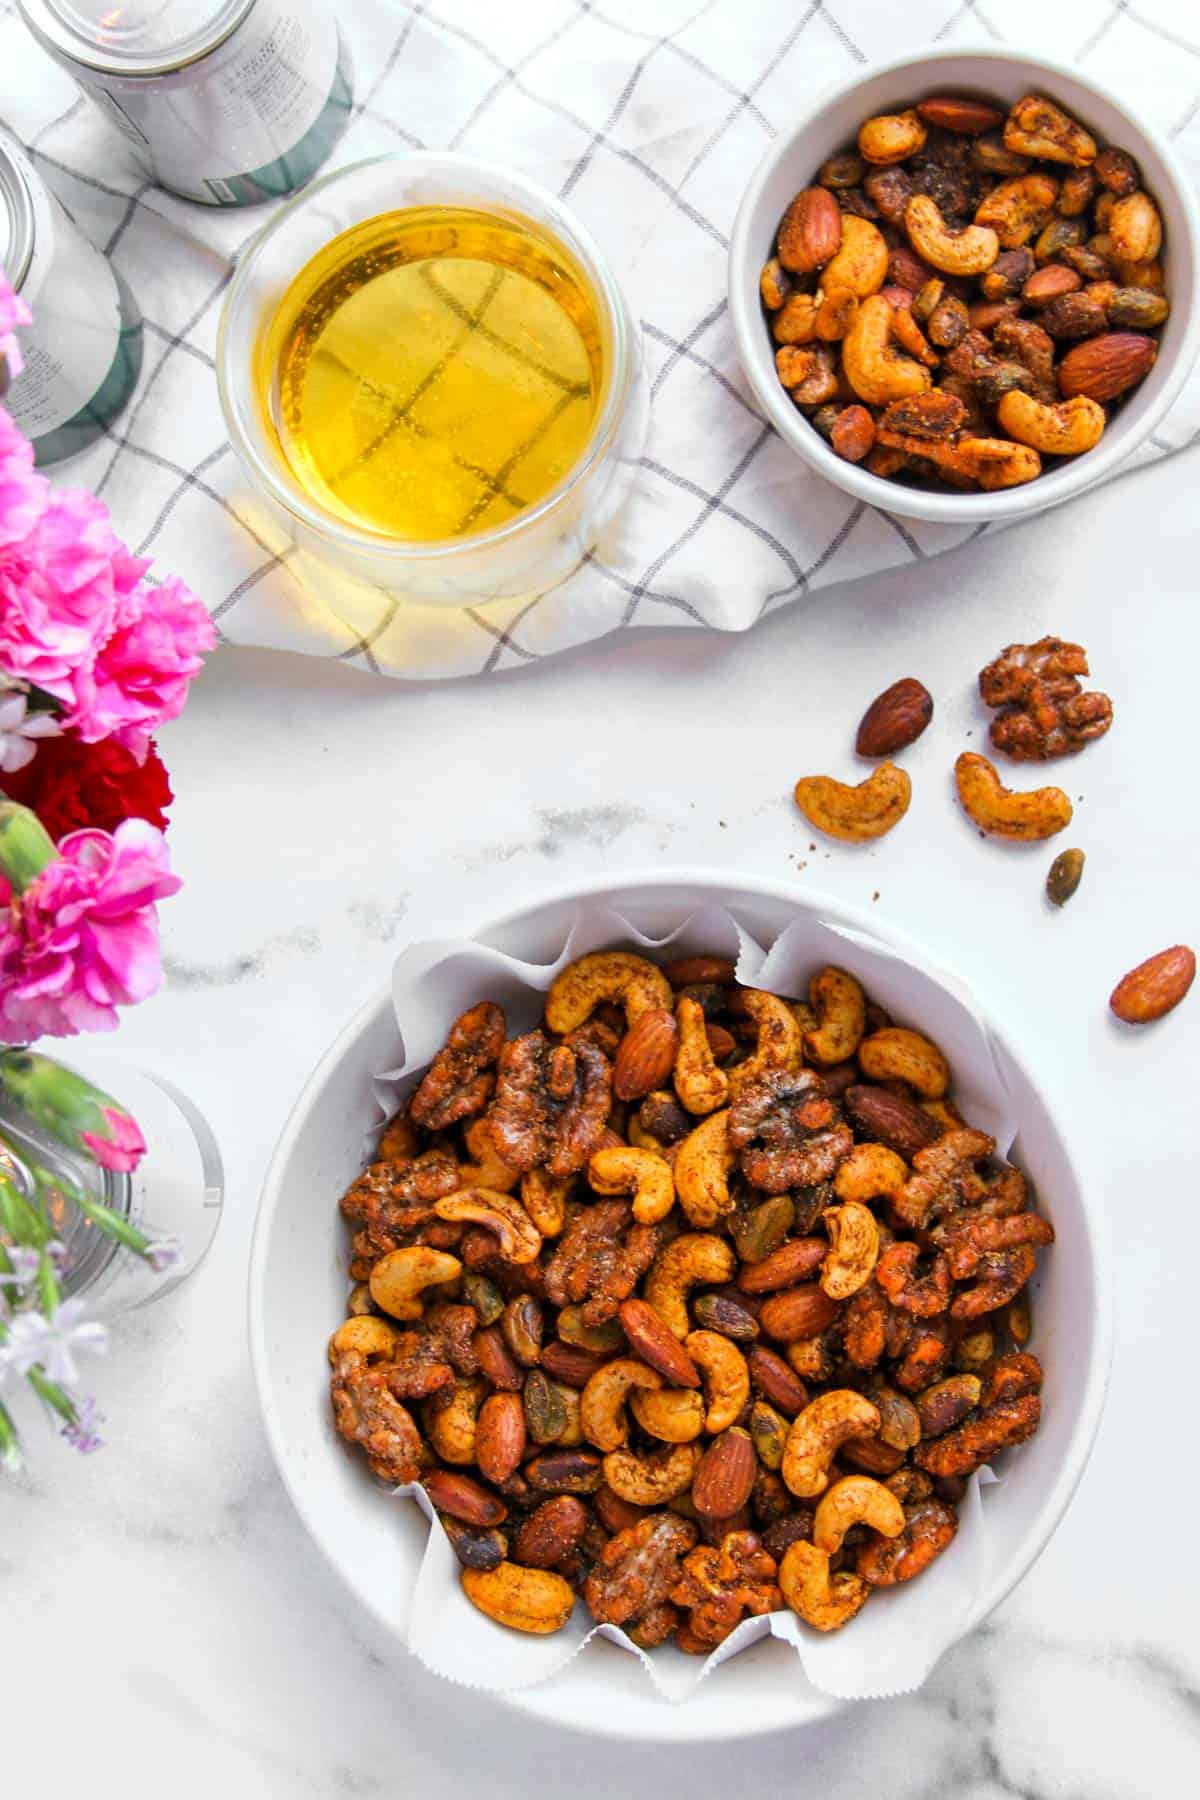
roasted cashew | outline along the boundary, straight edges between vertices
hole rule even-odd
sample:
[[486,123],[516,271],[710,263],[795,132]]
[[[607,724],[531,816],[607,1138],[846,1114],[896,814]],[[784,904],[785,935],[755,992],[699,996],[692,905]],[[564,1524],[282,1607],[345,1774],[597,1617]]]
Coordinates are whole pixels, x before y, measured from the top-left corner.
[[454,1280],[461,1272],[462,1264],[457,1257],[424,1245],[414,1245],[396,1249],[384,1255],[372,1268],[369,1279],[371,1299],[394,1319],[407,1320],[419,1318],[423,1312],[422,1289]]
[[546,1025],[553,1033],[566,1033],[585,1023],[598,1005],[606,1001],[619,1003],[624,1009],[629,1026],[643,1013],[654,1008],[673,1009],[673,997],[668,983],[657,967],[645,958],[628,952],[608,951],[583,956],[563,970],[553,982],[545,1006]]
[[736,1271],[736,1258],[729,1240],[708,1234],[686,1233],[671,1241],[660,1253],[646,1277],[645,1299],[677,1338],[685,1341],[691,1329],[687,1306],[687,1294],[694,1285],[728,1282]]
[[1032,237],[1040,232],[1051,216],[1057,196],[1059,183],[1051,177],[1035,173],[1001,183],[988,194],[976,212],[974,229],[990,229],[1005,251],[1020,248]]
[[505,1259],[517,1263],[530,1263],[537,1257],[542,1239],[525,1208],[510,1195],[489,1189],[477,1188],[463,1190],[436,1200],[433,1208],[440,1218],[450,1221],[475,1223],[492,1232],[498,1240],[501,1254]]
[[1041,472],[1041,458],[1033,447],[1018,444],[1007,439],[975,437],[963,437],[946,450],[945,464],[951,471],[977,481],[985,491],[997,491],[1024,484],[1036,478]]
[[475,1462],[477,1417],[487,1391],[485,1382],[479,1377],[457,1379],[447,1401],[442,1399],[443,1390],[425,1405],[423,1415],[426,1434],[433,1449],[443,1462],[459,1465],[468,1465]]
[[849,842],[863,842],[878,838],[894,827],[907,812],[911,798],[911,780],[906,772],[888,760],[877,766],[861,783],[852,786],[825,776],[806,777],[797,782],[794,792],[795,803],[811,824],[827,835]]
[[625,1413],[626,1400],[631,1389],[660,1389],[663,1378],[646,1364],[630,1357],[616,1359],[605,1364],[590,1377],[582,1392],[580,1420],[584,1436],[599,1450],[607,1452],[617,1449],[628,1440],[628,1425]]
[[1014,439],[1044,454],[1075,455],[1091,450],[1100,440],[1106,426],[1106,415],[1102,406],[1084,395],[1079,395],[1053,406],[1045,405],[1019,390],[1013,390],[1001,397],[997,410],[998,423]]
[[840,1445],[852,1437],[873,1437],[878,1431],[881,1421],[878,1409],[862,1395],[850,1389],[835,1389],[818,1396],[793,1421],[784,1450],[781,1473],[788,1490],[802,1498],[820,1495],[829,1485],[829,1466]]
[[474,1606],[492,1620],[517,1631],[539,1635],[553,1634],[566,1624],[575,1603],[575,1592],[565,1578],[551,1571],[503,1561],[491,1570],[464,1568],[460,1574],[463,1591]]
[[698,1116],[706,1115],[727,1104],[729,1092],[728,1077],[716,1064],[708,1040],[706,1019],[700,1003],[687,996],[680,996],[676,1006],[679,1040],[674,1069],[674,1087],[680,1101],[688,1112]]
[[1068,163],[1076,167],[1084,167],[1095,161],[1098,152],[1095,140],[1069,115],[1044,97],[1029,95],[1018,101],[1011,111],[1004,127],[1003,140],[1007,149],[1036,159]]
[[359,1356],[366,1362],[389,1360],[393,1357],[396,1338],[395,1330],[388,1322],[374,1315],[360,1315],[348,1319],[331,1337],[328,1349],[330,1361],[335,1363],[339,1357],[350,1355]]
[[461,1188],[482,1188],[505,1193],[512,1191],[522,1180],[520,1172],[503,1161],[496,1152],[488,1119],[481,1115],[468,1125],[464,1135],[467,1150],[474,1162],[458,1164],[458,1176]]
[[895,314],[888,300],[876,293],[862,301],[855,319],[843,342],[842,353],[843,372],[855,393],[870,405],[882,405],[926,391],[932,386],[929,371],[916,362],[895,352],[891,346]]
[[574,1185],[575,1176],[550,1177],[543,1168],[535,1168],[525,1173],[521,1179],[521,1201],[536,1230],[545,1238],[558,1236],[564,1227],[566,1201]]
[[841,1549],[846,1534],[853,1525],[863,1524],[889,1538],[898,1536],[905,1526],[905,1514],[898,1498],[879,1482],[865,1475],[852,1475],[839,1480],[826,1490],[815,1509],[812,1537],[815,1546],[831,1555]]
[[847,292],[861,300],[877,293],[887,279],[888,253],[886,241],[874,224],[853,214],[845,213],[842,218],[842,246],[827,265],[821,278],[822,296],[829,297],[838,292]]
[[848,973],[833,966],[826,966],[811,976],[808,987],[809,1003],[819,1022],[804,1032],[804,1047],[810,1059],[821,1066],[829,1067],[849,1060],[856,1052],[865,1030],[865,996],[859,983]]
[[984,756],[964,751],[955,762],[955,775],[960,801],[971,819],[985,832],[1016,841],[1036,841],[1055,835],[1069,824],[1073,815],[1072,804],[1063,789],[1052,786],[1021,792],[1004,788],[993,765]]
[[863,158],[872,164],[884,166],[900,162],[919,151],[925,145],[927,134],[926,128],[917,111],[909,110],[896,115],[878,115],[867,119],[860,127],[858,134],[858,148]]
[[1154,203],[1146,193],[1139,191],[1117,200],[1112,209],[1108,225],[1114,256],[1119,261],[1135,264],[1152,262],[1158,255],[1162,242],[1161,218]]
[[870,1592],[868,1584],[856,1575],[845,1573],[830,1575],[829,1554],[801,1538],[787,1548],[779,1568],[778,1581],[785,1602],[805,1622],[821,1632],[840,1628],[860,1611]]
[[822,1265],[820,1280],[821,1289],[833,1300],[847,1299],[864,1287],[870,1279],[879,1255],[879,1230],[874,1216],[866,1205],[856,1201],[849,1201],[840,1206],[824,1209],[822,1218],[830,1237],[831,1248]]
[[606,1195],[634,1193],[632,1210],[635,1220],[644,1224],[654,1224],[665,1218],[674,1206],[675,1189],[671,1168],[661,1155],[648,1150],[622,1144],[595,1150],[589,1163],[588,1180],[594,1191]]
[[745,1009],[757,1026],[757,1041],[754,1053],[728,1073],[730,1098],[735,1099],[745,1086],[770,1071],[790,1072],[800,1068],[803,1061],[802,1030],[787,1002],[776,995],[755,989],[745,989],[742,996]]
[[675,1187],[681,1207],[691,1225],[703,1230],[734,1209],[734,1199],[729,1190],[727,1178],[737,1159],[727,1142],[727,1110],[709,1115],[678,1147],[674,1164]]
[[661,1452],[638,1455],[623,1447],[605,1456],[603,1465],[604,1481],[620,1498],[638,1506],[659,1506],[685,1492],[690,1487],[700,1454],[697,1446],[681,1443],[664,1456]]
[[632,1411],[644,1431],[660,1441],[675,1444],[690,1443],[697,1439],[704,1428],[705,1412],[703,1399],[695,1389],[679,1388],[634,1393],[631,1400]]
[[924,1035],[906,1028],[890,1026],[865,1037],[859,1048],[859,1064],[870,1080],[882,1083],[894,1078],[904,1081],[924,1099],[939,1099],[946,1093],[950,1077],[949,1065],[939,1048]]
[[745,1357],[733,1342],[718,1332],[707,1330],[691,1331],[685,1340],[685,1348],[701,1372],[707,1409],[703,1428],[711,1435],[716,1435],[733,1425],[740,1416],[750,1396],[750,1377]]
[[976,224],[955,232],[950,231],[936,202],[927,195],[914,195],[907,204],[904,217],[905,228],[914,250],[925,261],[942,272],[956,276],[973,276],[981,274],[992,266],[999,252],[1000,244],[996,232],[983,225]]
[[876,1143],[861,1143],[855,1145],[846,1159],[839,1165],[834,1178],[834,1190],[839,1199],[848,1202],[864,1202],[879,1198],[890,1198],[902,1188],[909,1175],[908,1167],[898,1153],[884,1145]]

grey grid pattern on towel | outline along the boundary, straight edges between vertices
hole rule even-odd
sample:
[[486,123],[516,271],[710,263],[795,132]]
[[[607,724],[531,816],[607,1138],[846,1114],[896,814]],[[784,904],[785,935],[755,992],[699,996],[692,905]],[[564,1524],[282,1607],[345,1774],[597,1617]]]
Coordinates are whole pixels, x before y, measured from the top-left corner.
[[[10,0],[0,5],[1,113],[88,235],[110,254],[140,300],[148,343],[136,396],[108,436],[60,477],[94,486],[133,547],[186,578],[206,600],[224,639],[338,658],[381,673],[423,679],[499,672],[635,625],[745,630],[774,607],[808,598],[817,587],[937,554],[985,528],[925,525],[852,500],[798,464],[756,413],[739,369],[725,298],[727,238],[745,183],[772,139],[820,89],[869,63],[926,43],[1031,45],[1108,83],[1164,132],[1200,180],[1200,21],[1185,0],[904,0],[627,0],[525,0],[494,8],[473,0],[339,0],[336,12],[356,63],[353,117],[327,168],[403,147],[450,147],[528,170],[571,205],[607,251],[639,324],[653,399],[649,439],[618,542],[541,599],[450,609],[406,606],[311,563],[250,498],[227,440],[213,379],[217,323],[234,256],[266,216],[263,208],[223,211],[182,202],[146,181],[123,143],[33,43]],[[1194,378],[1134,465],[1186,448],[1200,433],[1200,378]]]

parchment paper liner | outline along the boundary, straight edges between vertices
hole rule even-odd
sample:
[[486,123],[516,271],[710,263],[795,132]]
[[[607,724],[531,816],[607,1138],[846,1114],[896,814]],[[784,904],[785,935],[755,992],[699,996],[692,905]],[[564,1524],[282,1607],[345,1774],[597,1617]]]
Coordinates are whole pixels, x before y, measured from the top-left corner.
[[[593,950],[619,946],[736,956],[740,981],[787,994],[803,995],[811,971],[831,961],[853,973],[897,1021],[925,1030],[939,1043],[954,1070],[954,1092],[970,1122],[996,1137],[998,1154],[1008,1155],[1017,1131],[1011,1103],[989,1033],[964,985],[947,972],[915,968],[875,937],[801,915],[765,951],[729,910],[711,905],[696,908],[669,937],[650,939],[622,914],[603,903],[580,903],[568,935],[553,963],[525,963],[473,939],[413,944],[395,960],[392,992],[404,1050],[402,1065],[375,1078],[382,1119],[391,1113],[442,1044],[452,1019],[485,996],[504,1006],[511,1029],[531,1029],[541,1014],[540,999],[564,964]],[[875,1593],[862,1613],[841,1633],[815,1633],[788,1611],[746,1621],[704,1661],[665,1647],[647,1655],[614,1625],[591,1626],[582,1600],[565,1630],[545,1639],[507,1631],[477,1612],[463,1596],[456,1559],[422,1488],[414,1485],[396,1489],[397,1497],[414,1498],[432,1525],[412,1593],[408,1647],[431,1671],[462,1684],[499,1693],[545,1681],[600,1634],[639,1659],[656,1693],[667,1702],[683,1700],[725,1660],[768,1634],[792,1645],[807,1679],[822,1692],[844,1699],[881,1697],[918,1689],[946,1649],[959,1637],[990,1572],[990,1545],[981,1487],[999,1485],[987,1469],[970,1481],[953,1547],[915,1582]]]

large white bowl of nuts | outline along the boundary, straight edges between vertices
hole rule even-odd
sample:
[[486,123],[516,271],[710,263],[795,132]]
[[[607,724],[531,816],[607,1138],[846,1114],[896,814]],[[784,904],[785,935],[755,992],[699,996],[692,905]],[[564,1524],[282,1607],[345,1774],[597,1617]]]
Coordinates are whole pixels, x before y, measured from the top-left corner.
[[[559,895],[480,929],[470,942],[527,964],[555,964],[582,903],[601,903],[639,935],[560,967],[547,993],[501,994],[462,974],[462,953],[433,965],[426,990],[448,1046],[404,1083],[400,1111],[383,1127],[377,1076],[402,1062],[404,1021],[389,989],[348,1025],[311,1078],[278,1144],[261,1203],[251,1270],[251,1345],[267,1433],[282,1476],[311,1534],[360,1604],[405,1643],[428,1524],[395,1486],[420,1482],[454,1549],[439,1614],[488,1632],[486,1657],[512,1660],[522,1638],[590,1618],[618,1625],[655,1657],[705,1654],[748,1615],[791,1611],[809,1632],[855,1634],[863,1605],[908,1618],[909,1594],[953,1562],[964,1476],[996,1458],[1003,1485],[985,1506],[989,1549],[977,1594],[950,1636],[979,1622],[1024,1574],[1059,1522],[1089,1455],[1106,1387],[1112,1323],[1099,1219],[1040,1077],[988,1021],[986,1068],[996,1070],[1016,1140],[998,1162],[964,1074],[963,994],[923,953],[838,901],[703,872],[631,878]],[[541,1682],[501,1696],[528,1713],[582,1730],[657,1740],[749,1735],[820,1719],[838,1704],[807,1681],[791,1647],[764,1639],[729,1659],[678,1705],[665,1704],[634,1659],[600,1642]],[[722,908],[766,951],[787,932],[809,978],[799,999],[739,985],[726,943],[705,959],[665,941],[702,908]],[[728,1594],[707,1589],[720,1555],[735,1566]]]
[[1107,91],[1064,66],[1006,50],[923,51],[873,69],[814,106],[791,134],[780,138],[759,168],[741,205],[731,243],[728,297],[743,366],[763,412],[792,448],[824,476],[863,500],[908,516],[946,522],[1004,522],[1056,504],[1108,476],[1149,434],[1179,391],[1200,350],[1200,229],[1192,187],[1166,144]]

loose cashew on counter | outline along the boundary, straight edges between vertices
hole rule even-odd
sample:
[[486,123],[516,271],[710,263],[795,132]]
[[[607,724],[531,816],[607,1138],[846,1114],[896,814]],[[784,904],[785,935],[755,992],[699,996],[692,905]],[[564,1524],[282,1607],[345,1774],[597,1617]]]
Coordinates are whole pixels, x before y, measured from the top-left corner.
[[816,1497],[829,1486],[829,1467],[839,1447],[850,1438],[871,1437],[877,1434],[881,1422],[879,1410],[862,1395],[851,1389],[835,1389],[818,1396],[793,1421],[784,1451],[780,1472],[788,1489],[801,1498]]
[[652,1009],[673,1009],[671,987],[659,969],[645,958],[626,952],[610,951],[585,955],[564,969],[551,986],[545,1006],[545,1021],[551,1032],[566,1033],[583,1024],[603,1001],[622,1005],[629,1026],[643,1013]]
[[891,343],[894,326],[894,315],[890,302],[877,293],[861,301],[857,315],[843,343],[842,359],[845,375],[855,393],[869,405],[883,405],[927,391],[931,385],[930,372],[920,364],[895,352]]
[[523,1206],[510,1195],[492,1190],[477,1188],[468,1189],[443,1197],[435,1202],[434,1209],[439,1217],[447,1221],[477,1224],[496,1235],[501,1255],[507,1260],[522,1264],[535,1261],[541,1246],[541,1236]]
[[819,1023],[804,1032],[804,1048],[810,1060],[824,1068],[850,1060],[856,1053],[865,1030],[865,998],[860,984],[848,973],[833,966],[825,966],[811,977],[808,986],[808,999]]
[[797,806],[812,825],[825,834],[846,842],[863,842],[878,838],[893,828],[907,812],[911,798],[911,781],[906,771],[891,762],[882,762],[858,785],[845,784],[825,775],[804,777],[795,785],[794,796]]
[[837,1169],[834,1179],[834,1192],[840,1200],[848,1202],[867,1202],[874,1199],[890,1199],[902,1189],[909,1176],[908,1166],[896,1151],[880,1143],[860,1143],[855,1146]]
[[726,1105],[729,1095],[729,1078],[716,1064],[707,1034],[707,1022],[701,1005],[693,998],[681,995],[676,1006],[679,1040],[673,1075],[675,1091],[681,1103],[688,1112],[697,1116],[707,1115]]
[[803,1061],[802,1030],[787,1002],[774,994],[752,989],[743,991],[742,1002],[757,1027],[757,1043],[753,1053],[729,1073],[729,1093],[735,1099],[745,1086],[770,1071],[790,1072],[800,1068]]
[[625,1412],[626,1401],[632,1389],[660,1389],[663,1384],[661,1375],[634,1358],[619,1358],[605,1364],[590,1377],[582,1392],[580,1421],[585,1438],[602,1452],[615,1451],[628,1440],[628,1424]]
[[589,1161],[588,1180],[594,1191],[605,1195],[634,1194],[632,1214],[639,1223],[654,1224],[667,1217],[674,1205],[675,1189],[671,1168],[661,1156],[650,1151],[624,1145],[615,1145],[596,1150]]
[[860,1611],[870,1593],[869,1585],[857,1575],[839,1573],[831,1576],[829,1553],[804,1540],[798,1540],[788,1547],[780,1564],[778,1581],[785,1602],[803,1621],[819,1631],[839,1629]]
[[1055,835],[1069,824],[1073,815],[1072,804],[1063,789],[1052,786],[1021,792],[1006,788],[988,759],[976,753],[964,751],[955,763],[955,776],[960,801],[970,818],[985,832],[1015,841],[1036,841]]
[[700,1455],[699,1447],[691,1444],[678,1444],[667,1453],[657,1452],[641,1455],[623,1448],[606,1455],[603,1464],[604,1482],[621,1498],[636,1506],[661,1506],[690,1488]]
[[728,1177],[736,1161],[735,1154],[728,1144],[727,1130],[728,1112],[724,1110],[711,1115],[682,1141],[677,1152],[674,1165],[674,1182],[680,1205],[690,1224],[701,1229],[710,1227],[734,1209],[734,1199],[729,1190]]
[[369,1279],[370,1295],[376,1305],[395,1319],[412,1320],[421,1317],[424,1309],[422,1295],[423,1289],[453,1280],[461,1273],[462,1265],[458,1257],[424,1245],[400,1247],[384,1255],[372,1268]]
[[815,1509],[812,1536],[813,1545],[831,1555],[841,1548],[846,1534],[853,1525],[863,1524],[889,1538],[898,1536],[905,1527],[905,1514],[897,1497],[879,1482],[866,1475],[852,1475],[839,1480],[828,1488]]
[[658,1256],[646,1279],[645,1296],[647,1302],[678,1339],[685,1340],[691,1329],[686,1296],[693,1286],[731,1281],[736,1269],[736,1258],[729,1240],[709,1234],[686,1233],[670,1242]]
[[847,1299],[864,1287],[870,1279],[879,1255],[879,1230],[874,1216],[866,1205],[856,1201],[849,1201],[839,1206],[824,1209],[822,1219],[830,1238],[830,1249],[822,1264],[820,1282],[822,1290],[833,1300]]
[[1095,401],[1081,394],[1055,405],[1044,405],[1029,395],[1014,390],[1002,396],[997,409],[997,417],[1001,427],[1013,438],[1043,454],[1076,455],[1092,449],[1102,436],[1106,422],[1105,410]]
[[701,1372],[707,1409],[703,1428],[711,1435],[716,1435],[733,1425],[739,1418],[750,1396],[750,1377],[745,1357],[732,1341],[720,1333],[709,1330],[697,1330],[689,1333],[684,1341],[687,1351]]
[[943,1054],[931,1040],[912,1030],[899,1027],[886,1027],[864,1038],[859,1048],[859,1062],[864,1073],[871,1081],[882,1082],[892,1079],[903,1080],[925,1099],[940,1099],[949,1085],[949,1067]]
[[997,233],[985,225],[971,225],[956,233],[949,229],[936,202],[927,195],[914,195],[906,206],[904,224],[913,248],[922,259],[943,273],[961,277],[982,274],[995,263],[1000,247]]

